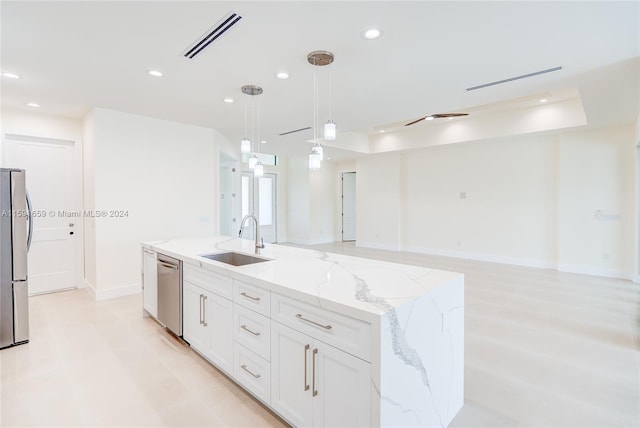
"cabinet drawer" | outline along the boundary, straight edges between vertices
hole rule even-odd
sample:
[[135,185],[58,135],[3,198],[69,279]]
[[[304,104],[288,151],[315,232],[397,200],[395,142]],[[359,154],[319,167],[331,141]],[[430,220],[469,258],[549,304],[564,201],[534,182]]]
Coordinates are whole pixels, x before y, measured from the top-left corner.
[[212,292],[231,300],[232,296],[232,285],[231,278],[222,275],[189,265],[185,264],[183,266],[183,281],[189,282],[203,288],[208,291]]
[[370,362],[371,325],[368,323],[283,296],[274,293],[272,297],[272,319],[322,341],[335,347]]
[[234,302],[234,328],[233,332],[234,340],[257,354],[266,360],[270,361],[270,319],[262,315],[248,309]]
[[260,287],[254,286],[238,280],[233,279],[233,301],[243,306],[268,317],[270,316],[270,292]]
[[270,363],[248,349],[236,343],[234,350],[234,369],[233,374],[236,381],[261,400],[268,405],[270,404]]

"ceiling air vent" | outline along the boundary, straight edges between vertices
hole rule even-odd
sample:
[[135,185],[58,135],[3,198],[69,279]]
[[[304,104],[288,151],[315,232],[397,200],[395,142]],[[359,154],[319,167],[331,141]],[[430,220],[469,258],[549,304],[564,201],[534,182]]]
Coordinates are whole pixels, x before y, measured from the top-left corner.
[[543,74],[561,70],[563,68],[560,66],[556,67],[531,73],[530,73],[509,78],[472,87],[466,89],[466,91],[470,91],[479,89],[491,86],[505,83],[517,80],[531,77]]
[[278,134],[281,136],[283,136],[299,132],[307,130],[312,129],[311,127],[306,127],[298,129],[297,129],[285,132]]
[[208,31],[188,47],[182,54],[187,58],[192,59],[203,51],[208,46],[226,32],[238,22],[242,19],[242,16],[234,12],[229,12]]

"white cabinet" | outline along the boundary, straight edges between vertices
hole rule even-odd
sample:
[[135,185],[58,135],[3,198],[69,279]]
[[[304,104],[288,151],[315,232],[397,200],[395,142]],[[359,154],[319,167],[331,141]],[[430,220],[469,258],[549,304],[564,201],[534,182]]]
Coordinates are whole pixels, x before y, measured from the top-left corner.
[[[183,338],[196,350],[202,355],[221,369],[229,374],[233,373],[233,305],[232,301],[217,294],[221,290],[231,296],[231,285],[228,278],[206,272],[187,265],[184,270],[185,274],[183,284]],[[197,281],[197,285],[186,280]]]
[[358,427],[370,426],[370,364],[356,357],[313,338],[276,322],[272,322],[272,352],[271,405],[275,411],[279,413],[295,426],[343,426]]
[[203,323],[203,298],[206,292],[202,289],[185,281],[183,284],[183,338],[190,344],[192,348],[199,350],[203,353],[206,346],[205,344],[207,331],[206,327]]
[[143,248],[142,276],[143,292],[143,309],[155,318],[157,318],[157,253],[153,251]]

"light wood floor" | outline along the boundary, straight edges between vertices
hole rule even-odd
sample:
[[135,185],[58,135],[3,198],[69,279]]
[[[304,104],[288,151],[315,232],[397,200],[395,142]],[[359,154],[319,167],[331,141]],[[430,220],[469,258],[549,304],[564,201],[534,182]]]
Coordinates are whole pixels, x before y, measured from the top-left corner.
[[[321,250],[456,271],[465,273],[465,405],[453,422],[452,427],[587,427],[640,427],[640,288],[632,282],[465,260],[368,249],[338,243],[311,247]],[[180,427],[233,426],[241,427],[282,426],[282,422],[189,349],[166,334],[155,321],[141,316],[141,295],[94,303],[83,290],[31,297],[31,343],[0,351],[0,426]]]

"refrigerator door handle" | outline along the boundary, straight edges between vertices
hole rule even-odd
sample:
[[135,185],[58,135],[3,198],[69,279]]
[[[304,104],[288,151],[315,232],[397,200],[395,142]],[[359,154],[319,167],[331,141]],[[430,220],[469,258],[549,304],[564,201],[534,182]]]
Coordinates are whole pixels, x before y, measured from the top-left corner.
[[29,194],[27,190],[26,192],[26,198],[28,214],[28,219],[29,225],[27,243],[27,252],[29,252],[31,246],[33,233],[33,216],[31,199]]

